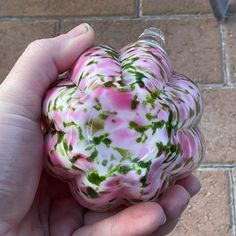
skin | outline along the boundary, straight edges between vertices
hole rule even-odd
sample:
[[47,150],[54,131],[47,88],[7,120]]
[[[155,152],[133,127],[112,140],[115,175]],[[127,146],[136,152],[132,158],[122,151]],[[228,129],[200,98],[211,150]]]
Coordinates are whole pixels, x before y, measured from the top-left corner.
[[191,197],[195,195],[200,189],[200,184],[197,178],[192,175],[176,183],[176,185],[166,190],[157,202],[148,202],[129,207],[121,207],[112,212],[98,213],[83,209],[72,197],[66,184],[54,178],[43,171],[43,152],[44,138],[40,126],[41,106],[43,97],[49,85],[56,80],[57,76],[71,67],[76,58],[84,51],[94,43],[95,37],[94,30],[85,23],[67,33],[54,38],[35,41],[28,46],[0,87],[0,197],[0,236],[25,235],[36,235],[85,236],[89,235],[118,236],[122,235],[133,236],[155,235],[162,236],[172,231]]

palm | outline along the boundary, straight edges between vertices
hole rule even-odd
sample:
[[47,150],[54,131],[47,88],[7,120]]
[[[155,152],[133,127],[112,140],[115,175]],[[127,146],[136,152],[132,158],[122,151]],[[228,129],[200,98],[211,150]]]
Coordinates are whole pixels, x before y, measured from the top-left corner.
[[67,184],[55,179],[43,171],[38,189],[33,203],[28,214],[29,217],[25,217],[26,224],[39,226],[38,231],[38,235],[50,235],[55,236],[59,235],[66,236],[71,235],[76,229],[82,225],[82,216],[83,210],[71,195]]
[[[43,171],[39,180],[40,172],[41,174],[44,159],[43,148],[44,140],[39,123],[29,120],[24,116],[20,117],[12,114],[5,117],[1,117],[0,128],[5,135],[0,136],[5,137],[0,143],[0,150],[5,152],[14,157],[16,149],[20,154],[17,159],[9,160],[13,162],[7,165],[12,165],[14,169],[14,174],[11,179],[7,179],[5,192],[10,193],[5,201],[5,204],[0,204],[1,212],[5,212],[4,216],[11,215],[8,217],[13,217],[13,225],[29,229],[33,224],[35,227],[36,235],[59,235],[63,236],[72,235],[73,232],[84,225],[90,225],[110,217],[121,211],[122,208],[106,213],[99,213],[87,211],[80,206],[71,195],[68,184],[56,179]],[[175,200],[172,204],[168,204],[174,197],[181,198],[176,192],[170,193],[167,191],[160,200],[160,204],[169,211],[169,220],[166,225],[159,230],[166,232],[171,230],[177,222],[181,209],[177,208],[177,212],[172,210],[182,203],[182,198],[179,203]],[[19,226],[17,220],[22,219]],[[191,180],[186,184],[191,186]],[[16,135],[22,138],[15,139]],[[127,224],[127,222],[121,222],[121,224]],[[14,212],[8,211],[12,208]],[[18,140],[13,143],[12,140]],[[29,163],[25,165],[24,161]],[[16,202],[16,196],[19,196]]]
[[[42,173],[39,184],[39,177],[42,170],[43,161],[44,157],[43,152],[43,147],[44,139],[40,128],[39,123],[30,120],[23,116],[16,115],[9,112],[5,117],[1,115],[0,124],[1,133],[0,142],[0,155],[8,154],[7,164],[13,168],[11,178],[6,178],[4,186],[0,189],[8,195],[3,200],[5,204],[0,204],[0,211],[5,218],[11,218],[12,225],[17,225],[19,219],[23,219],[17,227],[24,227],[28,228],[27,225],[35,225],[37,230],[37,235],[44,235],[50,232],[50,235],[70,235],[68,231],[72,232],[83,223],[77,220],[82,218],[82,210],[72,197],[69,191],[67,184],[57,180],[49,175],[45,172]],[[10,104],[2,104],[0,108],[6,105],[10,108]],[[17,149],[18,154],[17,159],[15,153]],[[28,162],[26,166],[24,162]],[[16,136],[21,137],[16,139]],[[0,175],[0,178],[5,176]],[[66,232],[62,234],[63,230]]]
[[[120,208],[115,210],[111,212],[101,213],[97,213],[86,209],[80,206],[72,196],[69,188],[67,184],[61,181],[54,178],[44,171],[43,172],[40,182],[38,190],[33,205],[30,210],[29,216],[35,215],[37,217],[29,219],[35,224],[41,225],[39,235],[47,235],[58,236],[56,235],[65,236],[72,235],[74,231],[81,227],[85,225],[90,225],[97,222],[107,218],[113,215],[122,209]],[[32,224],[32,222],[27,223]]]

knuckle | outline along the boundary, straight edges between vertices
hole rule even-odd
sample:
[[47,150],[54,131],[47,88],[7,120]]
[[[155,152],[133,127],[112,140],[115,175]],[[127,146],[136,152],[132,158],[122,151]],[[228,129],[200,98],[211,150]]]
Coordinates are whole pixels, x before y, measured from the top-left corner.
[[189,203],[184,202],[186,203],[182,202],[181,203],[179,202],[174,202],[172,206],[170,207],[169,212],[169,219],[175,219],[181,217],[181,216],[183,212],[186,208],[188,204]]
[[190,200],[190,195],[182,186],[176,185],[172,188],[172,192],[173,196],[169,198],[168,203],[166,200],[163,207],[169,221],[180,217],[184,210],[187,206]]
[[191,198],[191,197],[189,193],[184,187],[180,185],[176,185],[179,189],[180,193],[179,193],[182,197],[182,198],[186,204],[186,206],[189,202]]
[[32,51],[45,50],[47,49],[50,43],[50,40],[48,39],[38,39],[33,41],[27,46],[26,50],[28,51]]

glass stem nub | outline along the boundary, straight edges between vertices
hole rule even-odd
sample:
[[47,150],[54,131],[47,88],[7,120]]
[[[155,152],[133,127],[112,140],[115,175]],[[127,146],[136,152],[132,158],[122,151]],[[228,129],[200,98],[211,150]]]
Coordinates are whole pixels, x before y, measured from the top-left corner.
[[155,47],[157,47],[165,51],[165,39],[163,34],[161,30],[157,28],[153,27],[152,27],[145,29],[143,33],[139,36],[139,41],[147,43]]

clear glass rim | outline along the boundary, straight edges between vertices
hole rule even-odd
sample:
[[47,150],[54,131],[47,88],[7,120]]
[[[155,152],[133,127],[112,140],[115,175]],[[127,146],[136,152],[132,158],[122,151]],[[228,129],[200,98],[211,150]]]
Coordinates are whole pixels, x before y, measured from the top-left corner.
[[165,51],[165,39],[164,35],[161,30],[155,27],[150,27],[146,29],[145,29],[143,33],[139,36],[139,41],[143,41],[147,42],[153,46],[156,47],[160,48],[161,50]]

